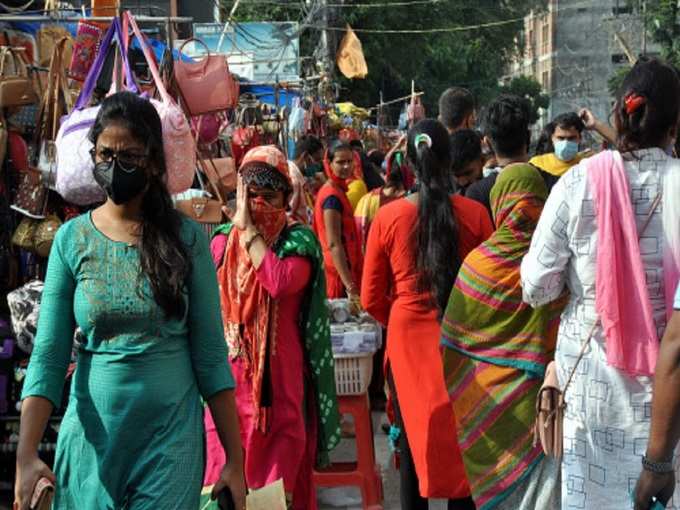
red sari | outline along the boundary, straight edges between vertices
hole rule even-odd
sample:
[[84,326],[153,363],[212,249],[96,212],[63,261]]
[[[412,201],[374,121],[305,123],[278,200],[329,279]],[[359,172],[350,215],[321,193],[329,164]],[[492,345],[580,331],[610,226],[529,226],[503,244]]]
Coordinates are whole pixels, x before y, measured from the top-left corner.
[[319,239],[323,253],[328,298],[332,299],[345,297],[346,293],[344,285],[334,265],[326,236],[326,227],[324,221],[324,214],[323,203],[328,197],[335,196],[342,205],[342,242],[353,279],[356,284],[360,287],[362,272],[363,260],[362,249],[353,214],[353,210],[344,192],[338,186],[326,182],[319,191],[316,199],[314,211],[314,229]]
[[[376,319],[387,326],[386,358],[393,375],[397,396],[419,481],[420,496],[427,498],[456,499],[467,497],[470,493],[458,444],[455,420],[444,379],[440,347],[441,332],[436,310],[426,303],[432,301],[417,289],[417,273],[412,238],[413,228],[417,221],[417,206],[406,199],[400,199],[380,208],[372,224],[368,238],[361,296],[362,306]],[[487,212],[481,204],[460,196],[452,196],[452,205],[459,229],[458,236],[459,257],[462,261],[468,253],[491,235],[493,228]]]

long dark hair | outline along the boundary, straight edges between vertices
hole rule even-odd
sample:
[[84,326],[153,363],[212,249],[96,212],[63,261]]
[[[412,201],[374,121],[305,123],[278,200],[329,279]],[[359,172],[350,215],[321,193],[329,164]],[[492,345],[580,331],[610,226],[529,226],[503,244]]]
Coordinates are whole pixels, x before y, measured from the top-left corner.
[[458,254],[458,227],[449,196],[451,185],[450,139],[447,131],[442,124],[434,120],[427,119],[420,122],[409,131],[407,153],[415,168],[419,183],[418,222],[414,232],[416,237],[416,261],[418,272],[418,287],[421,292],[431,291],[440,314],[446,307],[450,293],[460,266],[460,260]]
[[122,92],[107,97],[102,103],[94,125],[89,133],[89,139],[95,146],[100,135],[108,125],[117,124],[128,129],[133,136],[147,147],[149,163],[154,166],[150,169],[148,188],[144,196],[141,209],[142,215],[140,230],[139,258],[141,267],[140,274],[148,277],[155,301],[164,311],[167,318],[181,318],[185,312],[185,302],[183,296],[192,267],[192,263],[187,248],[180,235],[182,220],[181,216],[174,207],[165,183],[166,169],[163,146],[161,121],[153,105],[148,101],[128,92]]
[[[672,67],[660,60],[653,58],[641,58],[624,78],[614,110],[615,124],[618,135],[617,146],[622,153],[652,147],[661,147],[668,135],[670,129],[677,126],[680,109],[680,82],[677,72]],[[631,95],[643,97],[644,103],[629,114],[626,108],[625,99]]]
[[552,137],[556,128],[555,123],[551,122],[546,124],[542,130],[537,141],[534,154],[536,156],[552,153],[554,152],[554,147],[552,141]]

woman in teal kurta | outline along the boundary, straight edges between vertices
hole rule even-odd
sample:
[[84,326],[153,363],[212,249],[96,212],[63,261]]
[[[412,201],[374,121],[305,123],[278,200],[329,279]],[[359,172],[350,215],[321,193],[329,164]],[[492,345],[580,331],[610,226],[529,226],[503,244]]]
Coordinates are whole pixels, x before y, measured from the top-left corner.
[[[28,508],[26,499],[39,476],[55,476],[37,458],[36,447],[52,407],[60,404],[64,379],[71,356],[73,331],[79,325],[87,339],[77,348],[77,367],[73,379],[68,408],[60,429],[55,463],[56,489],[54,509],[196,509],[199,503],[204,465],[203,411],[201,397],[209,403],[231,462],[226,466],[218,487],[229,486],[242,504],[243,485],[241,448],[233,395],[234,382],[227,361],[217,284],[207,240],[198,225],[174,212],[162,182],[164,166],[160,139],[160,122],[150,102],[125,92],[106,99],[93,130],[95,177],[110,197],[103,207],[66,223],[57,234],[49,260],[36,341],[24,387],[16,496],[21,508]],[[179,281],[178,292],[173,302],[173,282]],[[161,221],[165,217],[154,231],[154,216]],[[173,241],[173,220],[177,228]]]

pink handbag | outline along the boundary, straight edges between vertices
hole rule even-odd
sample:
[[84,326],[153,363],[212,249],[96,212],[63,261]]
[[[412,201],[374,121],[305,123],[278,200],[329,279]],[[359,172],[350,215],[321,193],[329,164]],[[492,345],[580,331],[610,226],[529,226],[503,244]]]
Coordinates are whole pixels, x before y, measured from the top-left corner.
[[126,12],[127,19],[143,51],[154,80],[155,85],[161,97],[161,101],[151,99],[160,117],[162,125],[164,150],[167,172],[167,189],[172,194],[182,193],[190,188],[193,182],[196,165],[196,145],[189,122],[182,111],[169,94],[160,76],[157,66],[147,43],[134,18],[130,13]]
[[239,85],[229,71],[225,55],[211,55],[207,46],[198,39],[187,39],[180,49],[180,54],[187,42],[196,42],[206,47],[206,55],[198,62],[185,62],[180,58],[174,65],[175,80],[179,88],[188,111],[193,116],[234,108],[238,105],[239,93]]
[[211,113],[192,118],[192,126],[197,135],[199,145],[211,145],[218,141],[220,134],[227,126],[228,122],[222,113]]

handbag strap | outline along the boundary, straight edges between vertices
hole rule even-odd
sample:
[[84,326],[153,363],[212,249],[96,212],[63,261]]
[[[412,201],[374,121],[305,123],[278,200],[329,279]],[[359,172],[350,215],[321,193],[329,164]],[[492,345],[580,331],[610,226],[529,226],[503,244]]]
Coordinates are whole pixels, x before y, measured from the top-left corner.
[[63,51],[68,38],[64,36],[54,45],[48,71],[47,84],[45,90],[36,119],[36,124],[37,128],[35,133],[36,143],[40,139],[54,140],[58,131],[60,115],[60,95],[63,95],[66,111],[69,111],[71,107],[71,100],[64,71]]
[[[565,395],[568,388],[572,381],[576,371],[585,353],[585,351],[595,333],[595,332],[601,321],[600,321],[599,317],[595,322],[590,330],[587,338],[581,348],[575,364],[570,372],[566,383],[561,393]],[[662,191],[659,191],[654,200],[638,233],[638,241],[641,239],[650,223],[654,213],[660,204],[662,199]]]
[[211,56],[210,49],[205,42],[200,39],[196,38],[190,38],[185,41],[181,46],[178,51],[180,55],[179,63],[181,64],[182,51],[187,44],[191,42],[194,43],[198,43],[206,48],[206,53],[202,57],[200,61],[196,62],[192,57],[193,63],[197,68],[202,64],[200,72],[203,73],[207,67]]
[[4,76],[7,71],[6,69],[6,65],[8,58],[12,60],[14,69],[14,75],[21,77],[28,77],[28,69],[26,63],[19,55],[26,50],[22,47],[17,48],[9,46],[2,46],[2,52],[0,58],[0,76]]
[[169,104],[173,102],[172,98],[168,92],[159,73],[157,65],[145,38],[138,26],[134,16],[128,11],[124,14],[128,17],[129,24],[138,40],[140,46],[143,52],[154,80],[155,85],[161,97],[163,103]]
[[[81,109],[87,106],[91,98],[105,63],[109,48],[114,39],[121,49],[125,47],[122,38],[120,21],[118,18],[114,18],[109,28],[105,34],[94,62],[91,67],[79,96],[73,109]],[[132,92],[139,93],[139,89],[136,85],[126,52],[121,51],[125,76],[128,89]]]

